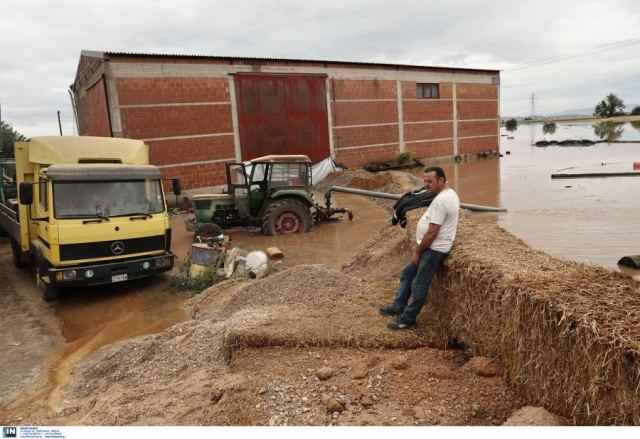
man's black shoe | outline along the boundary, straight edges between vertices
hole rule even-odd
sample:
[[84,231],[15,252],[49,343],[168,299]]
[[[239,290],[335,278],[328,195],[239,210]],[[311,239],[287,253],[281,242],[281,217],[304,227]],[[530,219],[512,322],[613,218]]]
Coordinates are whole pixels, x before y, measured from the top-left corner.
[[396,309],[392,306],[388,306],[379,309],[380,314],[384,316],[396,316],[401,314],[401,311]]
[[406,323],[399,320],[395,320],[397,321],[392,322],[387,325],[387,329],[388,328],[392,330],[411,329],[417,325],[414,323]]

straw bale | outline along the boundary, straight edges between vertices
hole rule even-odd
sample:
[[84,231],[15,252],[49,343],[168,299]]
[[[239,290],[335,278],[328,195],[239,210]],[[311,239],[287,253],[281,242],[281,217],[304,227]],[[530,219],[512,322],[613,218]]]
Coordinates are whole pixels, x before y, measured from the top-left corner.
[[[461,215],[455,247],[436,277],[430,291],[428,308],[448,329],[450,337],[459,341],[475,354],[495,358],[500,362],[506,378],[526,398],[573,419],[576,424],[640,424],[640,414],[640,284],[618,273],[595,266],[563,260],[532,249],[519,239],[495,225],[476,223],[466,215]],[[408,240],[415,243],[415,224],[421,212],[409,213]]]

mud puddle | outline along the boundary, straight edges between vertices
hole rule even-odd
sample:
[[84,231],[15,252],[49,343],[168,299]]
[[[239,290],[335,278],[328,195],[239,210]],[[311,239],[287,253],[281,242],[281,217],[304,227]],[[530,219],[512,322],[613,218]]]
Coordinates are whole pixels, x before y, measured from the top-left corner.
[[72,368],[78,360],[102,347],[118,341],[149,334],[158,333],[171,326],[188,318],[187,314],[181,306],[188,296],[171,290],[167,277],[163,276],[154,279],[132,282],[116,286],[108,285],[95,288],[90,291],[69,291],[56,307],[56,315],[60,320],[62,325],[61,332],[67,342],[50,357],[48,371],[51,390],[47,398],[51,410],[59,407],[62,392],[72,380]]
[[340,269],[341,265],[356,254],[368,239],[380,233],[390,215],[386,210],[370,201],[365,197],[345,194],[332,194],[332,205],[336,207],[344,207],[350,209],[354,215],[354,219],[350,222],[345,214],[340,221],[323,223],[317,226],[309,233],[274,236],[266,236],[261,233],[244,229],[233,229],[225,231],[231,238],[233,245],[247,251],[264,250],[269,247],[278,247],[284,254],[283,263],[288,266],[300,264],[323,264],[334,269]]

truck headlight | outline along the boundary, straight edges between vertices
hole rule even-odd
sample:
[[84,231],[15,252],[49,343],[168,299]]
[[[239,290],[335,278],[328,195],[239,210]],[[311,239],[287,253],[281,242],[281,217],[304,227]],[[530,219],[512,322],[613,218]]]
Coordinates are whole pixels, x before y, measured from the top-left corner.
[[94,277],[95,275],[95,274],[94,270],[89,269],[85,271],[85,277],[89,279]]
[[148,270],[150,268],[151,264],[149,261],[146,261],[142,263],[142,267],[144,270]]
[[68,270],[63,272],[63,279],[66,280],[72,280],[76,278],[77,274],[76,270]]

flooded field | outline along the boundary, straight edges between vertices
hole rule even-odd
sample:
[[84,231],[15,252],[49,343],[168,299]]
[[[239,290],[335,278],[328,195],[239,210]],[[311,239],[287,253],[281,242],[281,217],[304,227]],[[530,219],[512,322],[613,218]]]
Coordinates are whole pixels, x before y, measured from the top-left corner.
[[591,124],[575,124],[559,125],[555,133],[544,135],[541,125],[523,126],[511,134],[513,141],[501,136],[501,152],[511,151],[511,155],[505,155],[501,162],[501,203],[511,211],[499,217],[500,224],[533,246],[558,256],[613,268],[621,256],[640,253],[640,232],[638,228],[638,218],[640,214],[640,177],[587,178],[583,179],[550,179],[551,173],[633,172],[633,162],[640,162],[640,143],[598,143],[590,147],[531,146],[531,141],[546,140],[582,139],[601,140],[603,132],[616,140],[640,140],[640,126],[625,123],[612,126],[612,130]]
[[[632,172],[634,162],[640,162],[640,143],[597,143],[591,146],[558,146],[538,147],[533,145],[536,141],[576,139],[630,141],[640,142],[640,125],[636,122],[605,126],[588,123],[557,124],[554,133],[544,132],[542,124],[520,125],[513,133],[503,129],[500,148],[503,158],[473,159],[443,166],[453,187],[458,191],[462,202],[507,207],[508,213],[475,215],[488,221],[494,221],[532,246],[556,256],[615,269],[621,256],[640,254],[640,236],[637,219],[640,215],[640,177],[585,178],[581,179],[551,179],[551,173],[568,173]],[[421,170],[415,170],[416,176],[421,174]]]

